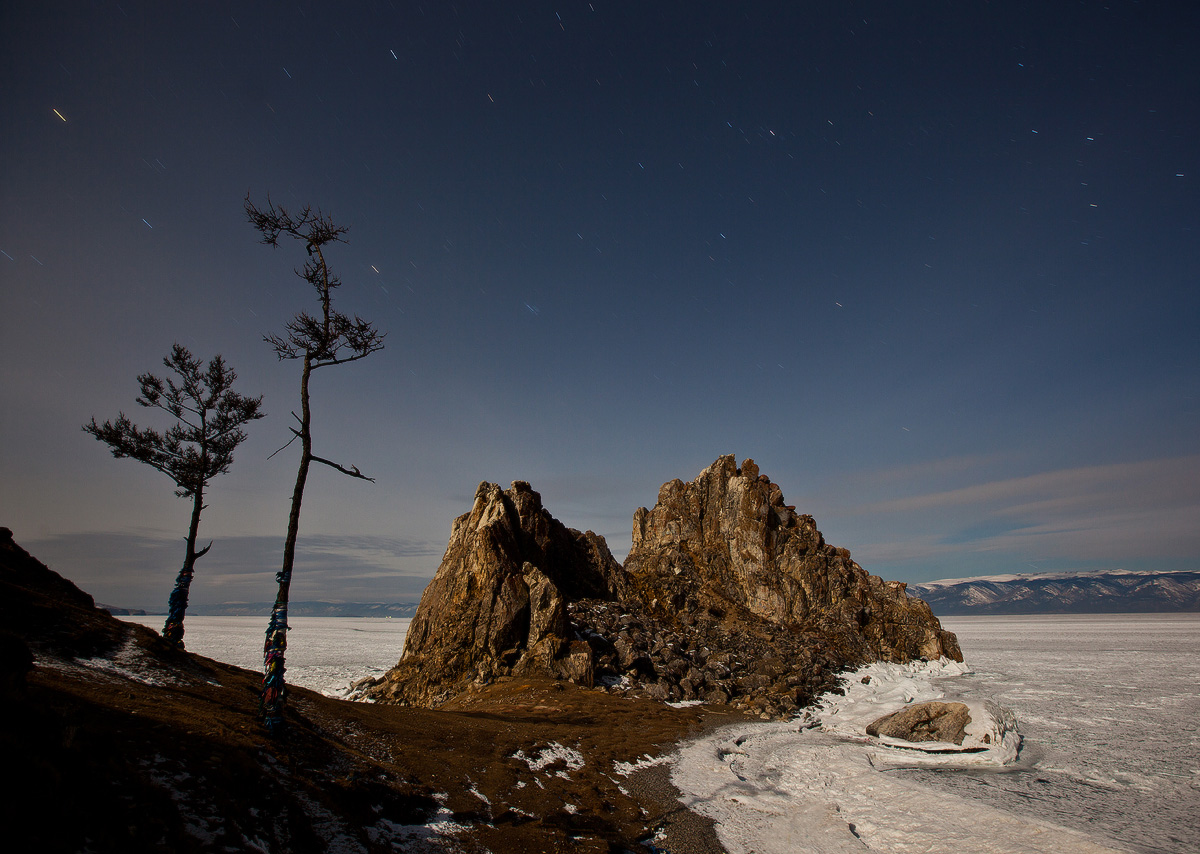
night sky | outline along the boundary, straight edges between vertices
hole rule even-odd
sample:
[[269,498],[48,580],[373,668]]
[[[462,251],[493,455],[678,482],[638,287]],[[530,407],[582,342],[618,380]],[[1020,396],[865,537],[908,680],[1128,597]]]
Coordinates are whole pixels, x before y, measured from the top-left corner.
[[373,485],[318,467],[309,479],[292,600],[416,601],[480,481],[528,480],[563,523],[603,534],[620,560],[629,548],[632,513],[672,478],[692,480],[721,453],[753,458],[787,498],[870,572],[906,581],[1066,569],[1194,569],[1200,561],[1200,193],[1200,20],[1193,4],[1152,2],[663,2],[250,4],[12,0],[0,12],[0,382],[0,520],[25,547],[108,604],[162,609],[182,557],[189,509],[165,476],[131,460],[116,460],[79,426],[125,412],[146,425],[166,424],[134,403],[139,372],[156,371],[176,340],[204,359],[221,352],[268,412],[209,491],[193,604],[272,599],[298,451],[285,444],[300,373],[261,340],[316,301],[292,271],[305,260],[301,244],[262,245],[244,217],[243,200],[319,206],[352,231],[327,257],[343,281],[336,304],[387,331],[385,351],[314,378],[314,451],[377,478]]

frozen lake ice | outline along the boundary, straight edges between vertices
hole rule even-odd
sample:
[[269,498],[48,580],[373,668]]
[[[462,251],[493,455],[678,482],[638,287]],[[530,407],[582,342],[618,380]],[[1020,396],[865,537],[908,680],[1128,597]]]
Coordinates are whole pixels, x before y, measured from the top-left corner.
[[1200,614],[1130,614],[945,618],[942,625],[958,634],[973,675],[952,682],[948,689],[985,695],[1016,711],[1025,743],[1021,772],[995,775],[905,773],[914,781],[1048,821],[1104,834],[1132,851],[1189,854],[1200,851]]
[[[398,662],[411,618],[358,618],[290,617],[286,658],[287,682],[332,696],[342,696],[351,683],[366,677],[381,675]],[[263,650],[268,617],[190,616],[186,617],[184,642],[188,651],[250,670],[262,672]],[[161,631],[164,616],[138,616],[121,618]]]
[[[970,672],[958,675],[959,668],[911,668],[909,674],[873,664],[872,690],[864,690],[856,677],[848,681],[846,697],[829,696],[819,729],[803,729],[795,722],[733,724],[683,748],[671,775],[690,807],[717,820],[720,838],[730,853],[869,851],[1004,854],[1011,852],[1158,852],[1194,854],[1200,847],[1200,614],[948,618],[941,622],[958,635]],[[938,696],[969,701],[994,700],[1015,714],[1024,740],[1016,762],[971,764],[959,756],[916,756],[909,762],[852,730],[904,703]]]

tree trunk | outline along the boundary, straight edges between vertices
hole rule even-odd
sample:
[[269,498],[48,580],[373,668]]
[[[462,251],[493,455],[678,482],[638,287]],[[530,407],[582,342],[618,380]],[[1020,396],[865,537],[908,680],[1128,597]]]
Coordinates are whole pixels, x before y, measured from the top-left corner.
[[194,500],[186,546],[184,563],[178,574],[175,585],[169,597],[168,614],[162,633],[163,638],[170,644],[179,649],[183,649],[184,621],[192,578],[196,561],[208,548],[197,554],[196,545],[200,518],[203,507],[203,483],[194,492]]
[[282,566],[276,577],[279,586],[267,629],[264,650],[264,679],[260,702],[264,723],[271,734],[281,732],[284,725],[284,708],[286,703],[285,660],[288,604],[303,494],[312,455],[310,427],[309,382],[311,371],[311,358],[307,353],[304,358],[301,385],[301,402],[300,433],[302,452],[292,498]]

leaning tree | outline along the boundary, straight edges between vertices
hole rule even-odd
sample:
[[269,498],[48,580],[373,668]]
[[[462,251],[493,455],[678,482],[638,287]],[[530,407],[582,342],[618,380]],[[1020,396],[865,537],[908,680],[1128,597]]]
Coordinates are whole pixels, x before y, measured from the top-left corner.
[[320,368],[356,361],[382,349],[384,334],[356,315],[352,318],[332,308],[332,293],[342,282],[329,270],[324,253],[326,245],[343,241],[349,227],[336,225],[330,216],[308,205],[295,214],[267,199],[265,208],[258,208],[247,195],[244,207],[251,224],[261,235],[261,242],[277,248],[281,236],[303,242],[308,258],[296,274],[314,287],[320,306],[319,315],[301,311],[286,325],[284,335],[267,335],[263,339],[273,347],[279,360],[301,360],[300,413],[292,412],[297,424],[290,428],[293,436],[284,447],[300,439],[301,455],[291,503],[282,567],[276,576],[278,590],[269,621],[264,649],[264,682],[261,697],[263,720],[270,732],[281,731],[287,692],[284,678],[288,603],[304,489],[311,463],[321,463],[351,477],[372,481],[355,466],[347,467],[313,453],[311,432],[310,381],[312,373]]
[[183,649],[184,619],[196,561],[208,552],[213,543],[197,551],[196,546],[205,490],[211,478],[228,470],[233,461],[233,451],[247,437],[242,425],[266,415],[261,410],[262,397],[249,398],[231,390],[237,375],[218,354],[205,366],[184,347],[176,343],[162,363],[177,376],[162,378],[146,372],[137,378],[142,392],[135,400],[140,406],[164,410],[176,420],[166,431],[139,428],[122,411],[116,420],[98,424],[94,418],[83,429],[109,446],[115,458],[127,457],[143,462],[168,475],[177,486],[176,496],[193,499],[184,560],[169,598],[168,615],[161,635],[172,645]]

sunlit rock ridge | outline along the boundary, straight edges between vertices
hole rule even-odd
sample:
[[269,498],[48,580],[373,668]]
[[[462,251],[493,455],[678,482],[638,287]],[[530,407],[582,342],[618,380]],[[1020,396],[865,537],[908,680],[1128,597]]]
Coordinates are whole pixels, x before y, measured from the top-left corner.
[[602,536],[570,529],[551,516],[529,484],[518,480],[507,491],[487,481],[479,486],[471,511],[455,520],[446,553],[414,616],[401,660],[392,671],[360,690],[377,701],[433,706],[501,679],[538,675],[660,699],[727,703],[765,717],[784,716],[834,685],[837,671],[868,662],[962,657],[953,633],[945,632],[927,604],[906,594],[905,585],[869,575],[842,549],[826,544],[813,519],[784,504],[782,491],[748,459],[739,467],[732,456],[721,456],[689,484],[675,479],[661,487],[656,505],[634,513],[633,546],[623,567],[614,560]]

